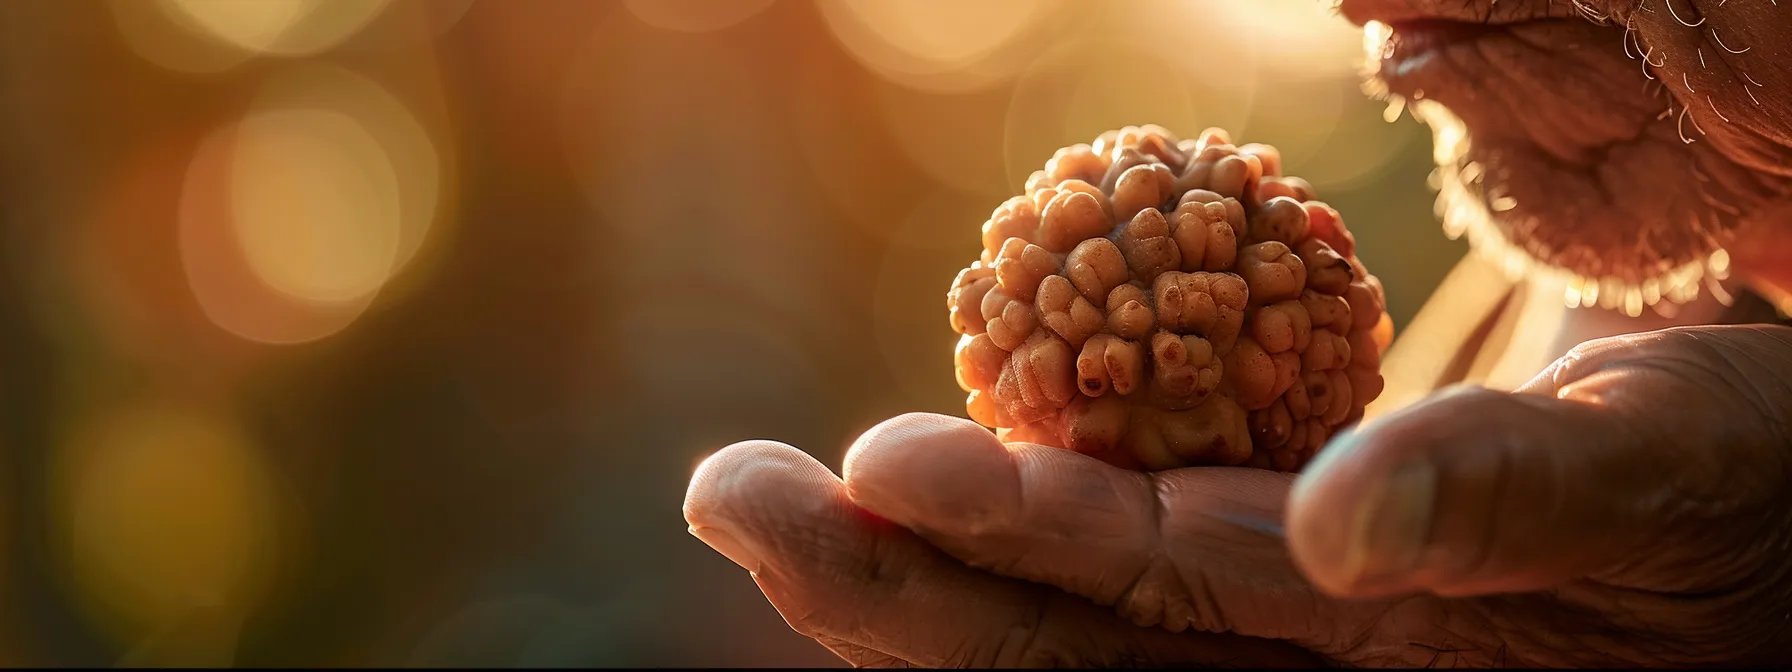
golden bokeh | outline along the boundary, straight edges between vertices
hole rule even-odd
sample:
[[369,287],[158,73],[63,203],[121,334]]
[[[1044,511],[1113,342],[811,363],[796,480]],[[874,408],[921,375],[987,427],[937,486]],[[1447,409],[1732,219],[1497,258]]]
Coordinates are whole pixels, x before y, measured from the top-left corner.
[[1348,78],[1360,69],[1363,51],[1361,31],[1317,0],[1204,0],[1178,3],[1187,17],[1167,17],[1161,24],[1168,26],[1205,24],[1203,32],[1209,36],[1218,33],[1230,35],[1231,48],[1253,52],[1256,65],[1277,78],[1307,81],[1321,81]]
[[232,174],[238,130],[234,123],[212,134],[200,144],[186,172],[179,212],[179,247],[187,282],[201,309],[213,323],[224,330],[251,341],[274,344],[302,343],[330,336],[348,326],[372,303],[372,295],[354,301],[327,303],[297,300],[262,282],[261,273],[251,265],[237,236],[231,196]]
[[893,244],[887,248],[877,267],[876,283],[873,290],[872,329],[883,363],[906,407],[961,415],[963,398],[949,367],[916,367],[909,363],[938,355],[955,336],[945,315],[945,295],[957,270],[975,259],[981,247],[979,228],[997,203],[945,188],[921,197],[894,229]]
[[[377,147],[363,143],[354,130],[338,127],[345,135],[333,151],[335,158],[326,160],[351,159],[367,169],[381,173],[380,165],[389,166],[396,180],[396,192],[377,193],[380,207],[396,206],[396,218],[367,222],[367,231],[341,231],[346,237],[365,236],[377,229],[383,237],[396,226],[397,241],[386,276],[392,276],[409,269],[421,251],[440,236],[440,224],[453,213],[442,206],[443,192],[451,186],[449,147],[424,126],[416,111],[374,80],[341,67],[324,64],[304,64],[273,72],[266,78],[253,103],[257,109],[332,111],[346,116],[377,143]],[[430,6],[453,4],[430,0]]]
[[264,283],[298,300],[325,303],[353,301],[369,296],[383,284],[394,264],[399,240],[399,180],[378,141],[354,119],[330,110],[289,109],[258,112],[235,126],[229,177],[232,228],[250,267]]
[[893,145],[902,156],[924,170],[933,181],[960,189],[983,193],[996,203],[1018,185],[1010,183],[1003,160],[1004,126],[1008,91],[1002,87],[961,93],[921,91],[885,80],[877,80],[871,84],[870,98],[876,105]]
[[248,53],[282,56],[305,56],[329,50],[358,32],[380,14],[391,0],[157,0],[165,12],[196,35]]
[[[277,573],[282,555],[293,550],[280,487],[252,438],[229,417],[209,408],[164,402],[137,402],[111,407],[81,409],[50,462],[50,506],[54,544],[68,583],[93,620],[119,641],[136,642],[203,613],[241,614],[260,605]],[[207,639],[206,632],[188,633],[186,639]],[[209,636],[235,637],[227,628]]]
[[245,63],[252,57],[251,53],[214,40],[200,38],[183,23],[181,14],[169,11],[167,4],[151,0],[110,0],[109,5],[114,25],[127,46],[138,56],[161,67],[178,72],[202,74],[219,73]]
[[986,87],[1016,74],[1043,48],[1045,40],[1031,39],[1055,23],[1067,3],[1062,0],[986,0],[974,3],[957,0],[908,0],[900,3],[877,0],[814,0],[834,37],[863,65],[889,79],[919,89],[938,91],[964,91]]
[[180,247],[188,282],[203,311],[220,327],[245,339],[267,343],[301,343],[329,336],[347,326],[369,307],[383,286],[422,246],[435,217],[440,179],[439,157],[428,136],[409,112],[372,82],[338,69],[301,70],[272,80],[249,115],[214,132],[198,148],[189,167],[180,207]]
[[637,18],[648,25],[667,30],[691,33],[700,33],[724,29],[749,19],[763,11],[772,4],[775,0],[624,0],[625,7]]
[[1206,128],[1216,126],[1244,134],[1251,111],[1254,85],[1250,79],[1228,80],[1194,77],[1159,51],[1118,37],[1061,41],[1054,51],[1034,62],[1015,84],[1004,125],[1006,173],[1016,193],[1029,174],[1042,169],[1056,149],[1076,143],[1091,143],[1099,133],[1129,125],[1156,124],[1189,138]]

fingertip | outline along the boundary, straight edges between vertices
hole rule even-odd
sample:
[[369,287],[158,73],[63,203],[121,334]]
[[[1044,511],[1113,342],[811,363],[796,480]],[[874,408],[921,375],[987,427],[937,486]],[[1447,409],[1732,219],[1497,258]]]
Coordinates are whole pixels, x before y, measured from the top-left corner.
[[[1390,414],[1335,437],[1298,478],[1289,495],[1286,526],[1290,553],[1297,568],[1321,591],[1333,597],[1380,597],[1401,589],[1401,575],[1387,576],[1380,566],[1387,562],[1385,552],[1371,559],[1364,547],[1369,536],[1406,535],[1422,537],[1429,517],[1430,495],[1408,486],[1424,479],[1397,477],[1429,464],[1429,452],[1432,447],[1460,442],[1454,417],[1463,407],[1458,404],[1478,404],[1481,396],[1499,394],[1483,388],[1462,387],[1446,390],[1423,403]],[[1393,483],[1402,487],[1390,490]]]
[[1361,480],[1364,469],[1361,453],[1362,431],[1358,430],[1336,437],[1297,479],[1290,491],[1285,524],[1290,554],[1297,569],[1322,592],[1335,597],[1349,597],[1352,582],[1345,576],[1340,562],[1347,546],[1345,508],[1354,495],[1352,486]]
[[995,516],[1018,494],[1018,474],[1007,448],[986,429],[969,420],[936,414],[909,413],[887,420],[864,433],[848,452],[843,469],[848,495],[858,506],[910,528],[931,529],[948,522],[977,526]]
[[735,538],[752,537],[757,530],[777,528],[790,519],[827,514],[830,508],[840,505],[839,482],[825,466],[803,451],[776,441],[754,440],[731,444],[704,460],[694,473],[684,504],[685,519],[692,528],[724,530]]

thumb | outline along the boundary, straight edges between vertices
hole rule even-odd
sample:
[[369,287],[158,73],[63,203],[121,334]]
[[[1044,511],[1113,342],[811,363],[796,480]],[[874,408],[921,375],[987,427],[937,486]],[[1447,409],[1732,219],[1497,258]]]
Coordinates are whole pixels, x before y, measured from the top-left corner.
[[1324,591],[1338,596],[1381,597],[1416,591],[1455,596],[1539,590],[1587,577],[1636,585],[1659,580],[1664,590],[1688,590],[1662,574],[1684,577],[1721,562],[1748,543],[1734,521],[1773,518],[1786,460],[1775,414],[1789,399],[1766,399],[1752,379],[1788,373],[1786,343],[1755,332],[1735,334],[1711,330],[1670,330],[1591,342],[1570,354],[1516,394],[1458,387],[1366,426],[1328,447],[1291,490],[1287,523],[1290,548],[1298,568]]

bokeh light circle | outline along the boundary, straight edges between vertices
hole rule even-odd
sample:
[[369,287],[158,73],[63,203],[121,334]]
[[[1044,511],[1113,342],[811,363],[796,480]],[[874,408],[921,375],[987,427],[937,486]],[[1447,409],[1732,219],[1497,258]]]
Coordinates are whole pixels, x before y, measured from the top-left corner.
[[250,114],[213,132],[199,146],[188,169],[179,208],[180,250],[189,285],[203,312],[219,327],[250,341],[284,344],[309,342],[339,332],[366,310],[388,281],[418,251],[435,217],[440,179],[439,153],[413,116],[375,84],[342,71],[305,69],[272,79]]
[[167,15],[192,33],[251,54],[266,54],[282,56],[307,56],[329,50],[360,31],[383,11],[392,0],[159,0],[160,6]]
[[322,302],[354,301],[377,291],[394,265],[399,241],[399,187],[396,174],[378,141],[352,118],[334,111],[300,109],[259,112],[237,124],[230,171],[230,216],[238,242],[252,270],[270,286],[297,299]]
[[937,91],[966,91],[986,87],[1013,76],[1035,57],[1046,41],[1033,38],[1055,26],[1066,4],[1063,0],[905,0],[897,3],[880,0],[814,0],[832,35],[860,63],[890,80],[919,89]]
[[725,29],[758,15],[772,4],[774,0],[623,0],[628,11],[645,24],[665,30],[689,33],[702,33]]
[[206,74],[227,71],[248,61],[253,54],[210,39],[197,39],[191,28],[182,22],[179,15],[171,14],[163,4],[146,0],[112,0],[109,4],[114,24],[126,45],[140,57],[163,68],[183,73]]
[[1100,133],[1130,125],[1158,124],[1184,137],[1193,137],[1205,128],[1218,126],[1233,132],[1235,138],[1246,132],[1255,97],[1255,78],[1207,76],[1208,71],[1191,71],[1164,56],[1159,49],[1112,37],[1063,42],[1028,68],[1015,84],[1003,129],[1006,174],[1016,193],[1032,172],[1042,169],[1058,147],[1092,142]]
[[[397,180],[397,219],[399,236],[389,272],[393,275],[410,267],[429,242],[437,238],[437,227],[448,214],[442,195],[450,189],[451,146],[438,142],[420,120],[417,113],[381,85],[364,76],[336,66],[306,65],[285,69],[266,78],[255,100],[256,107],[263,110],[292,109],[332,110],[348,116],[379,143],[379,155],[394,169]],[[368,162],[380,161],[363,145],[355,157]]]
[[50,508],[58,556],[72,588],[93,611],[92,615],[117,637],[135,638],[171,625],[200,611],[245,612],[264,598],[280,568],[276,563],[292,540],[285,539],[289,509],[276,478],[254,441],[230,418],[207,408],[167,402],[142,402],[86,411],[75,416],[65,441],[51,457]]

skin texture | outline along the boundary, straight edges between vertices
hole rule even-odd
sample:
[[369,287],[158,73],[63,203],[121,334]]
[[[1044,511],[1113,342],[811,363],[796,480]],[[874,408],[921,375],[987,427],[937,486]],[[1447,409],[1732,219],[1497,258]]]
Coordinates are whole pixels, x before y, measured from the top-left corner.
[[[792,626],[859,666],[1000,666],[1307,665],[1404,666],[1792,666],[1792,328],[1742,325],[1681,327],[1585,342],[1515,393],[1453,388],[1335,439],[1299,476],[1239,468],[1199,467],[1146,474],[1123,470],[1070,451],[1001,442],[968,420],[921,414],[899,416],[865,433],[849,452],[840,477],[796,448],[763,440],[729,446],[698,467],[684,511],[694,534],[746,569]],[[1587,79],[1609,57],[1514,59],[1502,70],[1468,57],[1451,71],[1468,82],[1433,94],[1467,121],[1485,160],[1502,162],[1505,184],[1539,254],[1640,274],[1704,238],[1651,213],[1695,211],[1720,187],[1736,213],[1712,228],[1734,238],[1737,274],[1757,283],[1785,286],[1788,216],[1776,186],[1792,163],[1781,158],[1792,123],[1792,49],[1767,36],[1792,33],[1792,11],[1761,0],[1674,0],[1672,16],[1661,0],[1580,3],[1614,25],[1596,26],[1563,1],[1345,0],[1341,9],[1352,20],[1446,19],[1508,23],[1553,16],[1572,22],[1499,31],[1579,31],[1622,38],[1627,21],[1644,46],[1680,54],[1653,71],[1674,101],[1707,94],[1730,121],[1700,118],[1705,139],[1677,147],[1636,136],[1634,101],[1613,94],[1561,105],[1571,80]],[[1717,68],[1749,64],[1759,105]],[[1709,181],[1663,177],[1677,165],[1701,165]],[[1734,55],[1702,47],[1714,25]],[[1705,51],[1706,68],[1687,71],[1686,46]],[[1631,68],[1642,91],[1641,62],[1600,41]],[[1610,241],[1655,240],[1649,254]],[[1524,119],[1508,100],[1523,94],[1532,102]],[[1446,47],[1494,53],[1495,42]]]
[[1704,257],[1718,247],[1744,249],[1780,237],[1769,211],[1786,200],[1792,172],[1792,67],[1792,49],[1782,37],[1792,30],[1792,6],[1742,0],[1577,0],[1514,0],[1344,0],[1339,9],[1349,20],[1391,23],[1396,36],[1381,60],[1379,73],[1392,93],[1410,98],[1420,94],[1453,110],[1468,126],[1474,139],[1467,159],[1480,164],[1487,178],[1478,187],[1489,201],[1510,199],[1495,222],[1519,247],[1549,263],[1586,276],[1637,283]]

